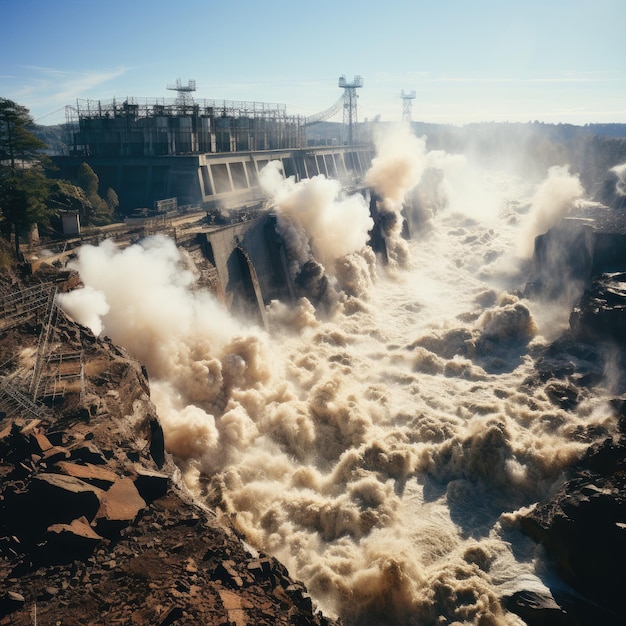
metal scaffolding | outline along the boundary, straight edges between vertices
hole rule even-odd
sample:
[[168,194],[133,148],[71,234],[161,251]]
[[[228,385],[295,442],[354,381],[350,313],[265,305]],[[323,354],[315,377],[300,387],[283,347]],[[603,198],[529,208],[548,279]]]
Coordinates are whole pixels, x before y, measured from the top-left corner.
[[12,327],[22,324],[37,314],[39,310],[47,304],[50,293],[50,286],[46,284],[42,284],[15,291],[0,298],[0,330],[7,330]]
[[72,153],[76,155],[117,157],[122,156],[155,156],[299,148],[305,137],[305,117],[288,115],[284,104],[227,100],[196,100],[179,97],[175,99],[146,99],[128,98],[122,101],[114,99],[109,101],[77,100],[76,107],[66,107],[67,127],[73,129]]
[[[71,389],[79,393],[82,406],[85,392],[83,350],[71,351],[61,351],[55,338],[58,321],[63,314],[56,301],[57,289],[55,285],[42,284],[14,292],[0,299],[0,331],[4,331],[37,318],[41,320],[41,329],[38,340],[35,364],[30,374],[27,369],[18,367],[8,375],[0,376],[0,407],[22,417],[42,418],[48,413],[41,400],[53,401],[64,396],[67,390]],[[1,367],[0,371],[6,370],[13,359]]]

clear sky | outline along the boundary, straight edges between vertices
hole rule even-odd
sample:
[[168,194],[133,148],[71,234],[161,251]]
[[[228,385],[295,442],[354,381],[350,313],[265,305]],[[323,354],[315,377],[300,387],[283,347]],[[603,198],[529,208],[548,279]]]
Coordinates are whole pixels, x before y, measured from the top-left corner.
[[194,79],[197,85],[196,98],[254,101],[286,104],[288,114],[311,115],[332,105],[343,93],[337,84],[339,75],[364,77],[358,100],[358,121],[380,115],[383,121],[399,121],[402,111],[401,90],[417,92],[412,104],[412,120],[456,124],[480,121],[533,121],[573,123],[626,122],[626,8],[623,0],[308,0],[0,0],[0,95],[26,106],[39,124],[64,122],[64,106],[75,104],[77,99],[172,98],[177,94],[166,89],[167,84]]

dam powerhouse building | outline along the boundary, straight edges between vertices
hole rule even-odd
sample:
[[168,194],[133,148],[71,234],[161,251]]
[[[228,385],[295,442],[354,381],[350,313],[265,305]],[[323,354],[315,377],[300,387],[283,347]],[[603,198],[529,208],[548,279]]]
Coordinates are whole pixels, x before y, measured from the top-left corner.
[[[188,86],[175,85],[179,97],[172,99],[133,99],[103,101],[79,100],[75,107],[68,107],[68,128],[71,133],[69,155],[54,158],[61,177],[74,180],[79,166],[86,161],[98,176],[101,189],[113,188],[118,194],[121,210],[127,213],[138,208],[152,209],[173,204],[174,198],[178,207],[189,205],[207,209],[243,206],[262,198],[257,173],[271,160],[281,160],[285,177],[293,176],[298,180],[321,174],[338,179],[347,186],[357,183],[370,166],[373,153],[370,145],[337,141],[331,145],[307,146],[306,129],[347,104],[341,99],[324,113],[310,117],[288,115],[285,105],[253,102],[194,100],[188,94],[195,89],[195,82],[190,81]],[[353,139],[351,121],[349,138]]]

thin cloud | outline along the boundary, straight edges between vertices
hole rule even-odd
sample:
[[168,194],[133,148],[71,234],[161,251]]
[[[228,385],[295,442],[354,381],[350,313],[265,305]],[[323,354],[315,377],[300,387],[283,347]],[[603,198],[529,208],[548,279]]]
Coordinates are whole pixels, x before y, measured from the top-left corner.
[[73,102],[78,98],[88,95],[99,87],[126,74],[130,69],[126,67],[120,67],[112,69],[79,72],[40,66],[22,66],[31,72],[30,79],[10,94],[11,98],[26,105],[31,107],[31,112],[37,117],[43,116],[48,112]]
[[[37,80],[41,81],[40,84],[56,87],[56,91],[59,97],[76,97],[107,82],[116,79],[128,72],[128,68],[122,67],[111,70],[103,70],[83,72],[73,72],[55,68],[35,67],[29,67],[41,75]],[[57,81],[61,78],[61,82]]]
[[430,82],[445,83],[485,83],[496,84],[500,83],[505,84],[540,84],[547,83],[551,84],[558,83],[596,83],[616,80],[604,74],[599,73],[597,74],[557,76],[549,77],[531,77],[527,78],[513,77],[494,77],[468,76],[441,76],[432,78]]

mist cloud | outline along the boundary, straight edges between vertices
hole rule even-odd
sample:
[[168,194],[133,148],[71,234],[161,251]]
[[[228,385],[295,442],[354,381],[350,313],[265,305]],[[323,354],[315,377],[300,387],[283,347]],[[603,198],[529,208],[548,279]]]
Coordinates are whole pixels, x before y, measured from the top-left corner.
[[282,178],[282,164],[278,161],[272,161],[262,169],[259,175],[261,186],[270,196],[276,207],[279,231],[291,255],[301,265],[313,258],[321,263],[329,273],[334,273],[335,262],[346,255],[362,250],[367,244],[373,224],[367,204],[361,195],[344,196],[339,181],[320,175],[296,183],[294,177]]
[[414,136],[407,125],[398,125],[380,130],[374,138],[377,153],[365,177],[365,183],[372,188],[381,199],[378,205],[383,224],[389,261],[392,265],[402,267],[408,264],[408,251],[406,243],[401,236],[403,224],[402,207],[410,191],[417,186],[426,167],[426,147],[425,140]]
[[616,190],[618,194],[622,196],[626,196],[626,163],[621,164],[611,168],[610,171],[616,175],[617,179],[616,186]]
[[519,247],[521,255],[527,258],[531,257],[534,249],[534,240],[537,236],[545,233],[571,210],[576,200],[580,199],[584,192],[583,187],[577,175],[572,175],[567,166],[554,166],[549,169],[547,177],[539,186],[532,201],[531,207],[524,224],[520,239]]
[[[141,244],[119,249],[108,239],[99,246],[82,246],[73,267],[79,271],[84,287],[59,297],[60,305],[78,321],[90,327],[95,334],[103,333],[122,346],[148,368],[152,381],[153,398],[163,423],[167,448],[181,458],[198,457],[223,448],[223,440],[237,439],[246,430],[245,419],[237,419],[232,393],[235,388],[247,388],[267,378],[269,358],[263,355],[263,335],[242,326],[206,291],[192,289],[197,281],[192,268],[172,240],[159,236],[143,240]],[[231,416],[216,424],[215,417],[226,413]]]

